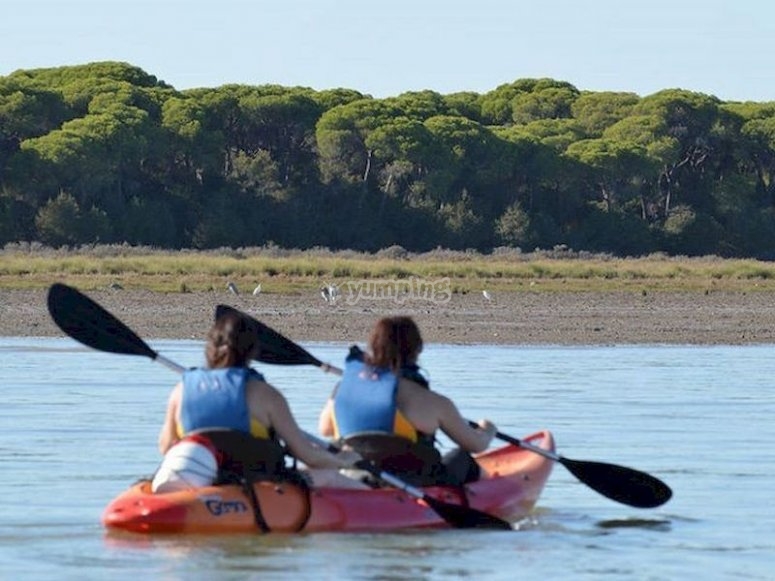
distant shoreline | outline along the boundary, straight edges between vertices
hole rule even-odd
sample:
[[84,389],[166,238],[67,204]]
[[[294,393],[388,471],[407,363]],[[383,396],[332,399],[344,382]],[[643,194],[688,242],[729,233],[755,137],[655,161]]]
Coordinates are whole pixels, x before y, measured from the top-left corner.
[[[100,290],[86,292],[145,339],[202,339],[212,321],[215,305],[223,303],[242,309],[293,340],[301,342],[312,341],[364,343],[371,326],[379,317],[390,314],[406,314],[416,318],[426,343],[527,345],[587,345],[654,344],[718,345],[775,344],[775,291],[740,292],[714,291],[658,292],[640,293],[623,291],[603,292],[494,292],[490,302],[479,293],[454,294],[446,304],[410,300],[401,305],[392,301],[360,300],[351,304],[342,298],[333,306],[325,303],[317,291],[298,293],[235,297],[227,292],[163,293],[144,290]],[[64,337],[47,312],[45,289],[0,289],[0,337]]]

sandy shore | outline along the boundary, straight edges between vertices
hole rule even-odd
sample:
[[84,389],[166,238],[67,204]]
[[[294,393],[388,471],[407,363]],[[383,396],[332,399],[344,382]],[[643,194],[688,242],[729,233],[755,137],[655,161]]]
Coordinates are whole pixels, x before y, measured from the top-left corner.
[[[318,294],[296,295],[261,294],[236,297],[225,291],[220,293],[167,294],[129,290],[103,290],[86,293],[146,339],[202,338],[211,323],[215,306],[224,303],[242,309],[292,339],[299,341],[334,341],[363,343],[372,324],[378,317],[389,314],[407,314],[416,318],[426,342],[464,344],[567,345],[580,344],[725,344],[734,345],[775,343],[775,292],[652,293],[568,293],[518,292],[497,294],[489,302],[480,294],[453,295],[447,303],[429,303],[414,299],[401,304],[384,300],[351,300],[345,295],[334,305],[326,304]],[[0,290],[0,336],[64,336],[49,317],[46,303],[46,290]]]

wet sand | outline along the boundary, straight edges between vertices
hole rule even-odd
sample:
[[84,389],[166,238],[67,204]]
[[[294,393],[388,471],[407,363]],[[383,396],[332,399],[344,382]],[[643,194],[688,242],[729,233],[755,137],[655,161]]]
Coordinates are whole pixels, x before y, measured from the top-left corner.
[[[169,294],[138,290],[101,290],[86,293],[145,339],[178,339],[203,338],[212,321],[215,305],[224,303],[243,310],[295,341],[364,342],[374,321],[383,315],[402,314],[413,316],[420,326],[425,341],[431,343],[540,345],[657,344],[735,345],[775,343],[775,292],[661,292],[657,293],[613,292],[609,293],[515,292],[495,294],[489,302],[480,294],[453,294],[445,304],[412,299],[399,304],[394,301],[340,297],[336,304],[328,304],[316,293],[286,295],[266,294],[235,297],[227,292]],[[63,335],[50,318],[46,304],[46,290],[0,290],[0,336],[49,337]]]

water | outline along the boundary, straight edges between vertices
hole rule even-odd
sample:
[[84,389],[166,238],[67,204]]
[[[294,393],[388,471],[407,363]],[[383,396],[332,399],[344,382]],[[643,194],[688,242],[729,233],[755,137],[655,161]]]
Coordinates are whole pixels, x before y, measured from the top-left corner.
[[[614,503],[582,484],[558,464],[532,517],[512,533],[458,530],[391,534],[325,534],[288,536],[164,537],[107,534],[98,522],[105,504],[138,477],[151,473],[159,462],[155,442],[174,374],[148,359],[94,352],[68,339],[0,338],[0,467],[0,579],[286,579],[446,579],[452,577],[483,579],[684,579],[696,574],[705,579],[772,579],[775,560],[775,505],[772,501],[775,459],[775,354],[772,346],[722,347],[633,346],[623,347],[589,347],[427,346],[421,362],[430,370],[433,387],[453,398],[468,418],[490,417],[502,431],[518,437],[545,427],[553,431],[562,456],[622,464],[656,475],[674,489],[674,499],[659,509],[641,510]],[[319,411],[336,379],[313,367],[262,366],[270,381],[283,389],[302,426],[313,431]],[[166,357],[187,366],[202,363],[202,343],[191,341],[157,341],[150,344]],[[340,365],[345,345],[305,344],[320,359]]]

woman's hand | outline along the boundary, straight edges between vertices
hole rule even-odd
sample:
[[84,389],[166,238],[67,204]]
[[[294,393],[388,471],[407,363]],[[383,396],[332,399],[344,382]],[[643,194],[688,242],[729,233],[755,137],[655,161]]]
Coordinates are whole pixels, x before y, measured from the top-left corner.
[[343,463],[342,464],[341,468],[352,468],[358,462],[362,459],[361,455],[354,451],[349,449],[344,449],[336,454],[336,459]]
[[479,429],[485,432],[489,435],[491,439],[496,435],[497,429],[496,425],[491,422],[490,420],[486,419],[481,419],[477,422]]

